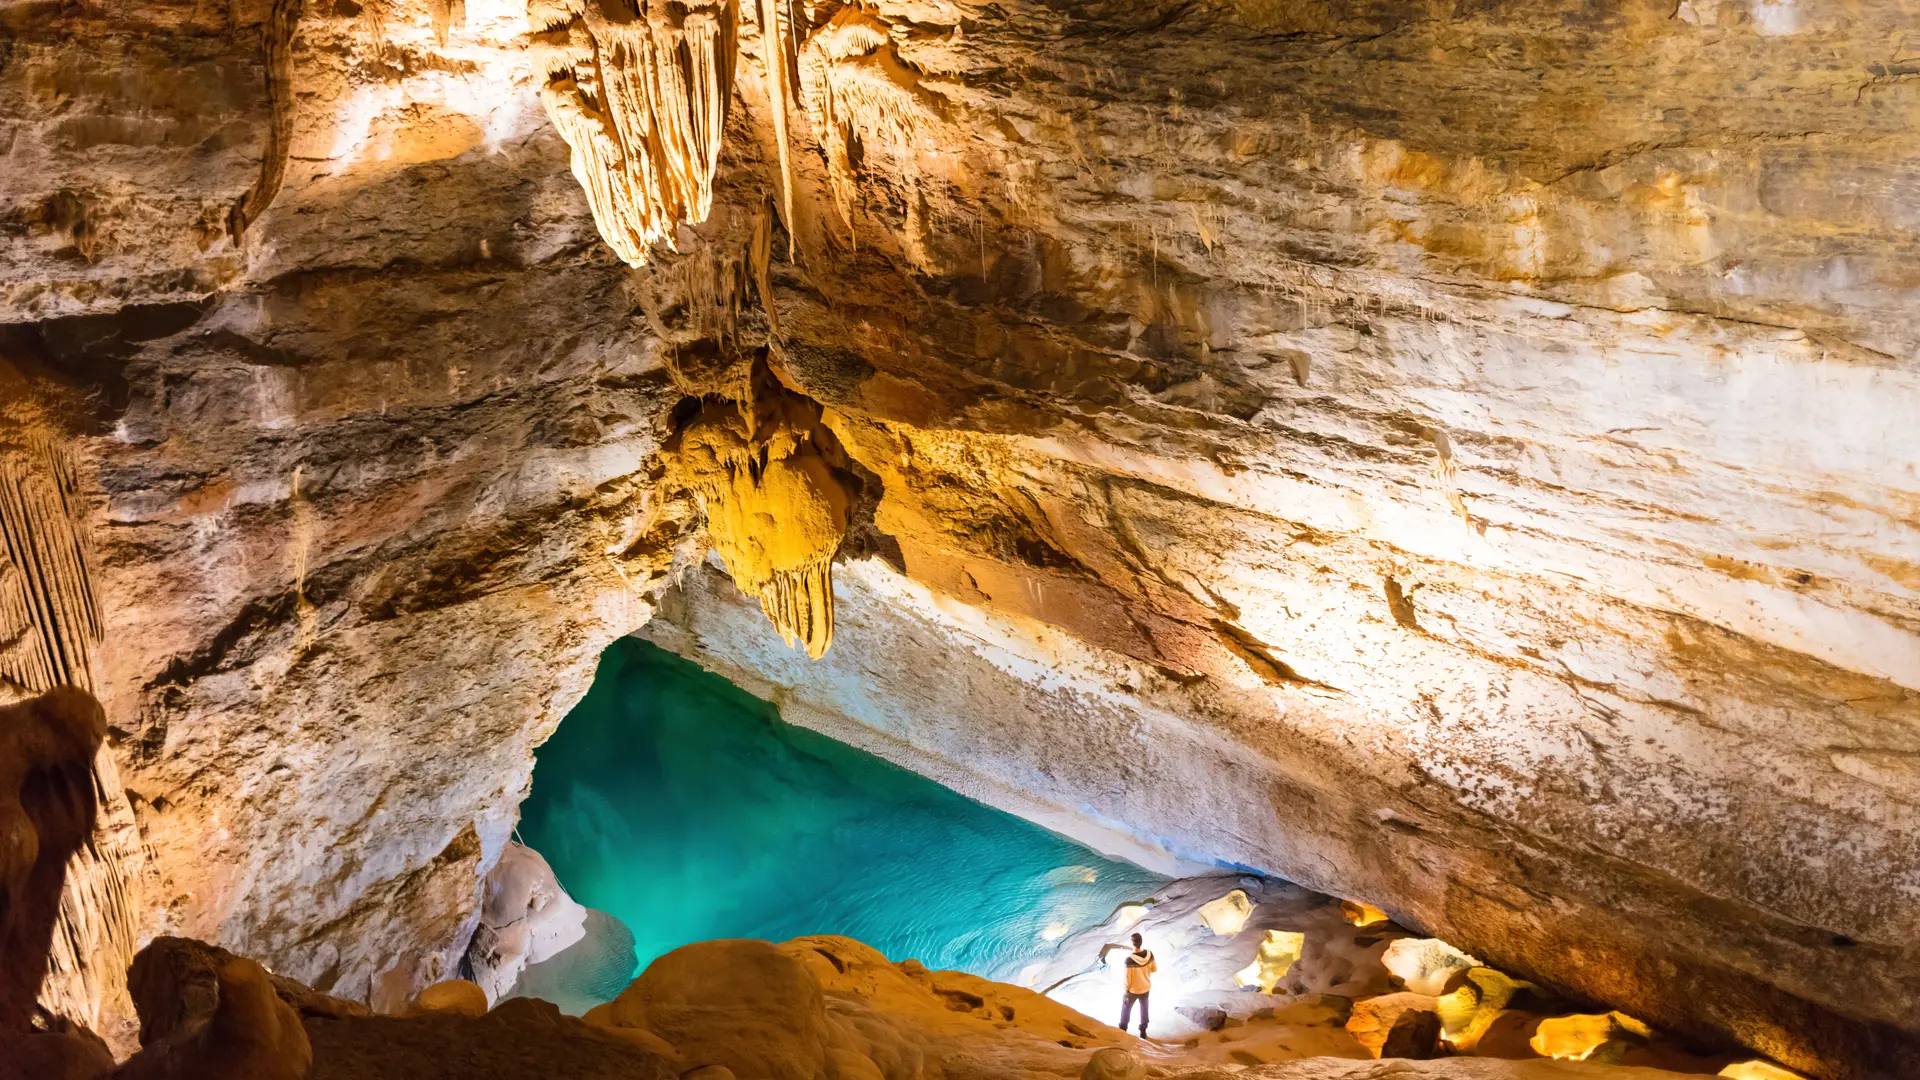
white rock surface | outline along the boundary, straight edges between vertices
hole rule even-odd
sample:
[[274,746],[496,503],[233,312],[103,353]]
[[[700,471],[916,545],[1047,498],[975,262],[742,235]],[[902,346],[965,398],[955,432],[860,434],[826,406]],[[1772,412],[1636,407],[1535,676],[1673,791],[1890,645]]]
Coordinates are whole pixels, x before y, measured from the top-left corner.
[[1392,941],[1381,958],[1384,965],[1400,982],[1406,991],[1431,996],[1440,995],[1454,973],[1481,966],[1482,962],[1443,941],[1430,938],[1410,938]]
[[485,880],[477,927],[466,958],[488,1002],[498,1002],[512,988],[527,965],[547,960],[585,938],[588,910],[566,893],[543,856],[527,846],[510,842]]

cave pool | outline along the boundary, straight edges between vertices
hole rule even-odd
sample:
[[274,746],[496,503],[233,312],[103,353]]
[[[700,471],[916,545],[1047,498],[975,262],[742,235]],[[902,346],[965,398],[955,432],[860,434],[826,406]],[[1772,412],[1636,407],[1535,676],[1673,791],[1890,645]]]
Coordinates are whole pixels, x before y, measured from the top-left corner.
[[775,707],[675,654],[638,639],[624,637],[605,650],[589,692],[538,751],[530,796],[523,805],[520,837],[548,859],[561,883],[578,902],[611,915],[632,935],[635,966],[602,965],[591,986],[534,986],[535,971],[520,991],[554,998],[571,1012],[610,997],[652,959],[680,945],[711,938],[748,937],[777,941],[814,933],[848,934],[897,959],[1017,982],[1024,967],[1049,957],[1055,940],[1103,920],[1121,903],[1146,898],[1168,878],[1103,856],[1032,823],[981,804],[884,760],[780,719]]

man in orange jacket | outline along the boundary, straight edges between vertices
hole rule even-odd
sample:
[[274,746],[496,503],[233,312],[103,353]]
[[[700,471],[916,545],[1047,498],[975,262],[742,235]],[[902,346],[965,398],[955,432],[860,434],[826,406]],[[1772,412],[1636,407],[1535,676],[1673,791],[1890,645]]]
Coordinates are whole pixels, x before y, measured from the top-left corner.
[[1138,1003],[1140,1009],[1139,1030],[1140,1037],[1145,1038],[1149,1021],[1148,999],[1151,986],[1151,977],[1158,967],[1152,952],[1145,949],[1142,934],[1135,933],[1131,935],[1133,951],[1126,956],[1124,964],[1125,978],[1125,991],[1120,1026],[1123,1031],[1127,1028],[1134,1005]]

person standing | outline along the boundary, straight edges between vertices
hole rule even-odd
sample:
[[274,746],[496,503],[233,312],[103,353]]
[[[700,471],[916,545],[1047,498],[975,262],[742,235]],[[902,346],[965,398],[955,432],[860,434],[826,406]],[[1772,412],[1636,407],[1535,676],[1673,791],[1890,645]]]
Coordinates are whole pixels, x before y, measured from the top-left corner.
[[1127,1028],[1135,1003],[1139,1005],[1139,1036],[1145,1039],[1149,1020],[1149,995],[1151,987],[1151,977],[1157,968],[1154,954],[1145,948],[1143,937],[1139,932],[1131,935],[1133,950],[1126,956],[1124,964],[1125,988],[1120,1026],[1123,1031]]

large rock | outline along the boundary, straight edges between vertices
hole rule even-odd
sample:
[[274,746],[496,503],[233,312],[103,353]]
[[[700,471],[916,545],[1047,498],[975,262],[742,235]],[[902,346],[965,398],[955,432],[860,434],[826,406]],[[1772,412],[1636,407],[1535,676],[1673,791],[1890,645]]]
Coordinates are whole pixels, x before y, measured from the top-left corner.
[[819,984],[799,961],[768,942],[730,939],[684,946],[657,959],[615,1000],[588,1013],[587,1021],[609,1027],[645,1029],[672,1045],[689,1067],[719,1065],[739,1076],[764,1077],[768,1080],[815,1080],[825,1074],[828,1037],[825,1008]]
[[1435,939],[1407,939],[1393,941],[1382,956],[1382,963],[1407,991],[1432,996],[1443,993],[1456,976],[1481,965],[1479,961],[1443,941]]
[[588,911],[566,893],[543,856],[520,843],[510,843],[486,878],[479,913],[479,922],[467,952],[468,963],[487,1001],[497,1001],[511,989],[527,965],[550,959],[585,938]]
[[[1410,1057],[1428,1056],[1404,1053],[1404,1048],[1419,1042],[1430,1042],[1439,1037],[1439,1018],[1434,1011],[1435,1000],[1432,996],[1403,991],[1355,1002],[1345,1028],[1372,1057],[1390,1056],[1383,1051],[1391,1040],[1403,1052],[1391,1056]],[[1432,1015],[1432,1039],[1424,1038],[1429,1024],[1420,1014]],[[1405,1030],[1401,1026],[1401,1018],[1408,1015],[1413,1016]],[[1395,1030],[1402,1030],[1401,1040],[1393,1040]]]
[[[186,1080],[189,1076],[215,1080],[304,1080],[314,1057],[298,1010],[280,996],[278,981],[256,962],[198,942],[162,937],[140,951],[128,975],[128,985],[140,1017],[141,1050],[114,1074],[116,1080]],[[294,994],[309,993],[302,986]]]

